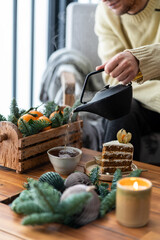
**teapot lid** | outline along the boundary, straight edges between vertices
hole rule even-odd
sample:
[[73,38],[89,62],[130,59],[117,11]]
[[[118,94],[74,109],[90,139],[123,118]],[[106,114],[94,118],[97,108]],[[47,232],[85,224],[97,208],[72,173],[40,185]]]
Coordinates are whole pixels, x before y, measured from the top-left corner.
[[119,84],[115,86],[110,86],[108,85],[104,86],[104,88],[97,92],[90,102],[98,101],[105,98],[110,98],[114,97],[114,98],[119,96],[122,92],[127,91],[131,88],[132,88],[132,87],[131,83],[127,85]]

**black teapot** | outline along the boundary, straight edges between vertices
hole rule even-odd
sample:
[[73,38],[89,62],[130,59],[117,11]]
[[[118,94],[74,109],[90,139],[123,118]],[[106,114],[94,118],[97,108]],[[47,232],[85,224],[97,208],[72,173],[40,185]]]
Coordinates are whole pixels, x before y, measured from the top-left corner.
[[107,85],[102,89],[95,94],[95,96],[90,100],[92,101],[84,102],[82,101],[84,93],[87,83],[88,80],[91,75],[99,73],[103,71],[104,71],[104,69],[100,69],[102,70],[95,71],[88,74],[84,82],[80,99],[81,105],[74,109],[74,112],[84,111],[93,113],[103,117],[107,119],[112,120],[116,119],[128,114],[129,113],[132,99],[132,84],[130,83],[126,85],[119,84],[115,86],[111,86]]

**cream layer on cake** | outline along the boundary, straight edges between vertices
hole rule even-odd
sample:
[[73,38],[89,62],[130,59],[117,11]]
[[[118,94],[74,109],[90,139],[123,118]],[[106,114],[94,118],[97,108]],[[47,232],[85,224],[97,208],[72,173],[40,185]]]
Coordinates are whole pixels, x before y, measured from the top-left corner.
[[101,168],[101,172],[104,173],[108,172],[110,173],[114,173],[118,167],[122,172],[129,171],[131,171],[131,166],[133,158],[133,145],[130,143],[119,143],[118,139],[114,141],[111,141],[103,144],[102,155],[101,161],[100,162]]

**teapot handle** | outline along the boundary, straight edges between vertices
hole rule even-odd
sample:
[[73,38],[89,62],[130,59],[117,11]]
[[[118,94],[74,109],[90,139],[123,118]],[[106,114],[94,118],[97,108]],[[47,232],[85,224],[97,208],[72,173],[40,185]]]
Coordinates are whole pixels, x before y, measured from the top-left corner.
[[82,101],[84,94],[84,92],[86,88],[87,82],[90,76],[104,71],[104,68],[97,71],[91,72],[86,76],[83,86],[82,91],[80,98],[80,102],[83,104],[87,103],[88,102],[84,102]]

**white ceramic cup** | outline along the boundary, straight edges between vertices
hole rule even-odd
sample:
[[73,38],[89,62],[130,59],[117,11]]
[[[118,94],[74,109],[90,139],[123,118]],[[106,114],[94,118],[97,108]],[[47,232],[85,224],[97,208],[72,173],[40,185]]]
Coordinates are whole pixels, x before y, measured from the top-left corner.
[[[79,149],[74,147],[66,146],[58,146],[60,147],[55,147],[48,150],[47,153],[50,161],[54,168],[56,172],[63,175],[67,175],[73,172],[74,172],[75,169],[81,158],[82,154],[82,150]],[[64,150],[64,149],[68,150],[75,151],[78,153],[76,156],[70,157],[62,157],[54,156],[54,155],[50,153],[55,150]]]

